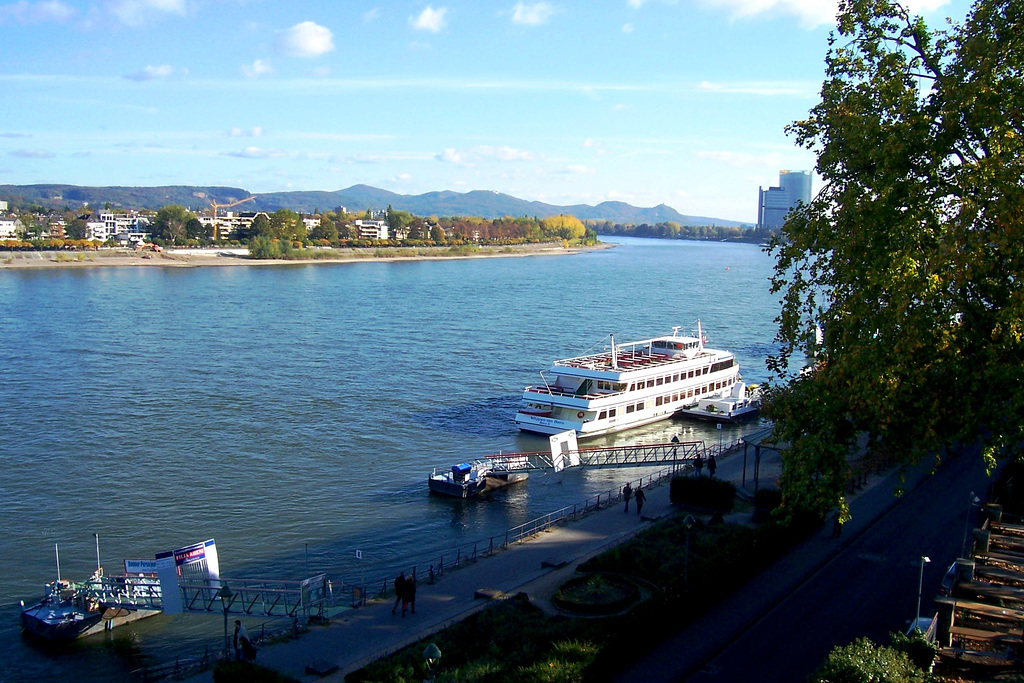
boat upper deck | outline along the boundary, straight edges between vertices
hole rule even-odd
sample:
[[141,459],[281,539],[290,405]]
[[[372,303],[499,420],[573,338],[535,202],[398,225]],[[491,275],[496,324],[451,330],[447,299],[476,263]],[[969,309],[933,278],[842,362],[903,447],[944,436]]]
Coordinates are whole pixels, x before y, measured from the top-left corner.
[[698,352],[689,354],[680,353],[676,354],[653,352],[649,350],[638,351],[634,349],[630,351],[617,351],[615,360],[610,352],[554,361],[555,370],[562,368],[570,368],[602,372],[622,373],[687,362],[693,362],[699,359],[709,360],[717,358],[726,352],[702,349]]

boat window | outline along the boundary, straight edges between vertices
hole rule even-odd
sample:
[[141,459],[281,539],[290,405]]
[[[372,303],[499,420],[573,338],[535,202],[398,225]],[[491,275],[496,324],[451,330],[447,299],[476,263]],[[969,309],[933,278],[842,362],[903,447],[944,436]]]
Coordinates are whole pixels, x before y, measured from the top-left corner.
[[704,366],[703,370],[703,374],[708,374],[710,369],[710,367],[708,366]]
[[672,399],[673,402],[675,402],[679,400],[680,394],[673,394]]
[[656,398],[656,406],[661,406],[663,402],[662,397],[660,397],[660,396]]
[[598,416],[598,420],[603,420],[607,418],[607,411],[601,411]]
[[656,386],[661,386],[663,383],[663,378],[660,377],[656,379]]
[[615,417],[617,413],[617,408],[613,408],[608,410],[608,417],[610,418]]
[[651,379],[647,380],[647,387],[650,388],[654,386],[654,379]]
[[642,402],[640,402],[636,404],[636,410],[643,410],[645,404]]
[[632,404],[626,406],[626,413],[628,414],[634,412],[634,407]]
[[680,375],[677,373],[673,375],[672,380],[674,382],[678,382],[680,378]]

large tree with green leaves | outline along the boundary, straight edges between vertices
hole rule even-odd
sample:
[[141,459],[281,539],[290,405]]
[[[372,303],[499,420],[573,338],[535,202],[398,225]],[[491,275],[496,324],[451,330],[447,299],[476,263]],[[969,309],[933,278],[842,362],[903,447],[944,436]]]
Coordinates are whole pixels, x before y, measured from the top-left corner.
[[157,212],[152,232],[153,236],[172,242],[186,238],[186,228],[190,220],[194,219],[195,215],[183,206],[172,204],[163,207]]
[[[811,204],[793,212],[771,247],[777,259],[772,286],[781,295],[780,354],[770,361],[776,375],[789,381],[769,389],[767,410],[778,436],[791,442],[782,483],[788,504],[821,512],[838,503],[856,434],[868,435],[868,457],[883,454],[904,463],[958,452],[978,443],[987,459],[1019,455],[1024,438],[1024,71],[1024,5],[1018,0],[976,0],[965,22],[934,31],[891,0],[843,0],[826,60],[827,72],[819,104],[789,129],[803,147],[815,151],[822,188]],[[814,325],[825,330],[815,371],[793,378],[790,359],[814,346]]]

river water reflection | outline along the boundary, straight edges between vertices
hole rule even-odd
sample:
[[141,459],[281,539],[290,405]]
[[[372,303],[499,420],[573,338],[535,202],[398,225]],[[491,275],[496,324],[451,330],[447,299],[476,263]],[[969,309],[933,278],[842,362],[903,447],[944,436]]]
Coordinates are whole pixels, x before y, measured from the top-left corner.
[[[753,245],[615,238],[616,248],[574,255],[419,262],[284,265],[277,267],[69,269],[0,273],[0,453],[4,572],[0,573],[0,680],[23,680],[66,675],[78,680],[118,680],[140,662],[195,655],[219,643],[220,618],[199,616],[161,617],[131,626],[134,646],[81,643],[60,652],[25,641],[19,634],[18,600],[37,597],[43,583],[55,578],[54,543],[59,543],[63,578],[85,579],[95,566],[94,532],[99,534],[102,564],[116,572],[123,558],[152,558],[156,552],[215,537],[224,576],[298,578],[320,571],[347,580],[386,574],[409,558],[478,540],[618,485],[624,472],[608,469],[537,476],[486,501],[450,501],[427,495],[426,478],[432,468],[500,451],[542,450],[547,441],[518,433],[512,421],[521,390],[554,360],[585,352],[612,332],[622,341],[668,333],[676,324],[688,331],[699,317],[713,347],[735,351],[747,383],[764,381],[778,306],[767,290],[772,260]],[[713,426],[673,420],[598,440],[596,444],[668,441],[673,435],[718,440]],[[735,439],[744,428],[725,427],[722,438]]]

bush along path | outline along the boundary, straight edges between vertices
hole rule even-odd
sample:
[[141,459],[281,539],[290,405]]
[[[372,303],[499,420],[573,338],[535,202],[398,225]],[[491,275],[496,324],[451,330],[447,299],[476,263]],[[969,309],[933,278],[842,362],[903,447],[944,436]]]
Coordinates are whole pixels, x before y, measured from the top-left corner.
[[[732,510],[735,488],[717,480],[680,477],[673,481],[672,492],[681,512],[652,525],[633,538],[578,566],[579,575],[614,576],[643,587],[631,604],[603,618],[584,608],[550,617],[521,594],[501,602],[346,677],[347,681],[377,681],[393,683],[420,681],[432,674],[435,681],[482,681],[521,680],[576,681],[596,679],[640,655],[656,642],[651,637],[653,624],[669,623],[679,627],[693,620],[805,538],[818,524],[783,524],[772,520],[758,525],[721,522],[721,510]],[[423,652],[433,643],[443,655],[428,669]],[[696,501],[700,507],[682,505],[680,501]]]

